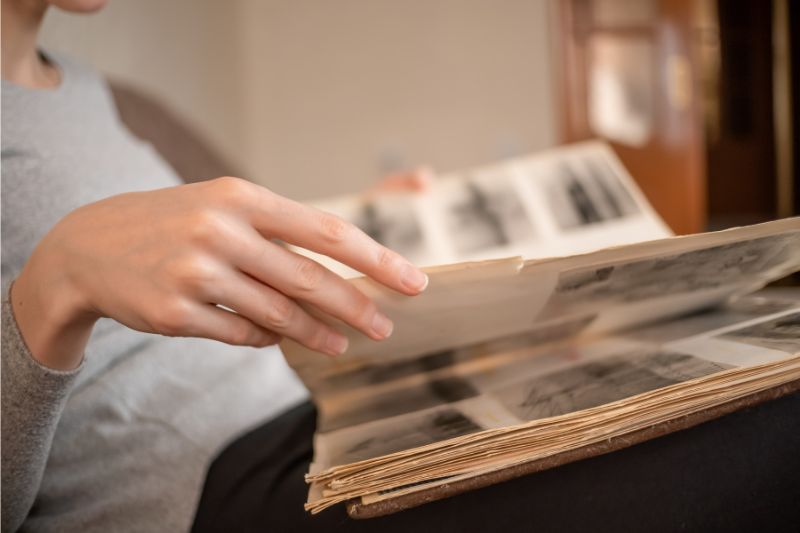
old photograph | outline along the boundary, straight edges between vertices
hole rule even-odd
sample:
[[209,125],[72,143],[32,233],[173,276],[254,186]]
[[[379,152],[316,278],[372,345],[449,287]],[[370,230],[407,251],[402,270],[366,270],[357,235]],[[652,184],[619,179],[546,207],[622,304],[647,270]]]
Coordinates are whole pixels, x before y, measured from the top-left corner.
[[785,352],[792,354],[800,353],[800,312],[795,312],[777,318],[725,333],[719,336],[719,338]]
[[606,162],[599,158],[584,159],[561,163],[556,171],[558,179],[550,179],[543,189],[554,218],[561,229],[572,229],[621,218],[638,212],[638,208],[633,198]]
[[[592,316],[579,319],[551,323],[528,333],[487,342],[468,348],[437,353],[409,361],[371,367],[330,377],[316,390],[322,392],[320,426],[322,431],[328,431],[456,402],[478,396],[483,392],[495,389],[505,383],[514,383],[524,376],[533,377],[542,375],[582,357],[580,350],[570,341],[553,345],[549,343],[571,337],[591,322]],[[356,398],[353,391],[360,391]]]
[[387,247],[396,251],[411,261],[422,261],[430,253],[427,249],[422,226],[418,218],[412,201],[404,197],[385,197],[366,202],[358,210],[353,218],[352,222],[373,239]]
[[594,186],[602,200],[600,204],[601,211],[613,218],[619,218],[638,213],[639,209],[633,197],[620,178],[611,167],[608,161],[600,157],[585,157],[581,160],[590,179],[589,187]]
[[362,387],[379,385],[411,376],[430,373],[461,364],[476,358],[484,358],[498,353],[535,347],[575,337],[595,320],[596,315],[592,314],[549,321],[536,325],[526,332],[493,339],[470,346],[428,353],[411,358],[386,363],[372,362],[368,365],[329,375],[319,386],[318,390],[326,393],[338,390],[346,390]]
[[596,314],[588,314],[556,319],[539,323],[526,332],[490,341],[485,344],[488,352],[497,352],[529,347],[533,347],[565,340],[576,337],[593,323],[597,316]]
[[344,402],[326,398],[322,399],[323,416],[320,417],[320,431],[331,431],[368,422],[422,410],[459,401],[479,395],[479,391],[466,379],[454,375],[435,377],[421,374],[414,384],[402,383],[395,387],[389,386],[374,389],[372,394],[357,402]]
[[560,415],[602,405],[618,400],[724,370],[723,365],[686,354],[663,351],[644,351],[616,355],[554,372],[550,374],[521,382],[490,393],[518,417],[524,420],[532,420]]
[[409,359],[396,361],[383,364],[374,363],[358,368],[330,375],[326,380],[321,391],[325,392],[333,390],[345,390],[360,387],[378,385],[417,374],[422,374],[451,366],[459,359],[458,355],[461,350],[454,349],[430,353]]
[[477,432],[486,429],[455,406],[446,406],[411,414],[344,429],[333,433],[318,435],[318,446],[324,447],[331,464],[345,464],[433,443],[452,438]]
[[652,298],[717,288],[753,279],[753,275],[778,267],[800,263],[800,231],[785,234],[759,238],[661,257],[606,266],[578,269],[562,273],[556,290],[547,306],[561,310],[573,304],[581,307],[636,302]]
[[511,180],[504,176],[499,176],[494,179],[479,179],[473,178],[451,183],[440,191],[446,229],[455,251],[460,255],[469,255],[524,242],[534,239],[536,234],[535,229]]
[[624,333],[625,338],[640,341],[660,344],[672,342],[707,333],[711,334],[716,330],[752,320],[758,317],[771,315],[797,306],[797,302],[753,296],[747,296],[721,307],[699,310],[688,315],[629,330]]

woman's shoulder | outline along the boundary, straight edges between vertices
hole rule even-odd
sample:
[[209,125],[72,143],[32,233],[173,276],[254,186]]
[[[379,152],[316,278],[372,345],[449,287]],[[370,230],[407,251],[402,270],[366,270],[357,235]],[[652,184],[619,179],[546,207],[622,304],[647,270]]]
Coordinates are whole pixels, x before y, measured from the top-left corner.
[[[16,147],[17,151],[30,151],[35,147],[50,150],[55,146],[74,146],[76,141],[68,132],[91,131],[115,135],[120,128],[117,111],[109,85],[98,71],[81,61],[62,53],[40,50],[41,56],[61,72],[61,81],[55,88],[41,89],[25,87],[3,81],[2,101],[3,121],[3,150]],[[86,135],[82,132],[80,138],[85,139]]]

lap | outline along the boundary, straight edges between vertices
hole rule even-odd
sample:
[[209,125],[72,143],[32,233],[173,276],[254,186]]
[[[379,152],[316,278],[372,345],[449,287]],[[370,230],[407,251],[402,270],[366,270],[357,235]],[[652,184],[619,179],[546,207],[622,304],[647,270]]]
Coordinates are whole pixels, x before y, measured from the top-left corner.
[[312,517],[302,509],[308,491],[303,479],[312,458],[312,442],[316,413],[312,405],[305,403],[232,443],[210,466],[194,525],[194,531],[378,531],[388,533],[395,531],[481,531],[504,530],[571,531],[597,530],[698,531],[794,531],[800,520],[800,394],[795,394],[636,446],[474,491],[385,517],[366,520],[351,520],[341,505]]

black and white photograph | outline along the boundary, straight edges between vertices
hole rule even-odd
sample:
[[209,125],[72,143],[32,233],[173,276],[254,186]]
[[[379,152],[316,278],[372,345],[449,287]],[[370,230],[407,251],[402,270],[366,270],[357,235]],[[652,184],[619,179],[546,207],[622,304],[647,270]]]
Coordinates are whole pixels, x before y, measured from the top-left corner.
[[[571,342],[551,344],[575,334],[589,324],[594,317],[581,317],[580,319],[549,323],[550,327],[537,328],[534,332],[506,337],[467,348],[435,353],[417,359],[366,368],[331,376],[324,381],[318,390],[325,391],[320,427],[322,431],[329,431],[460,401],[478,396],[483,392],[495,389],[505,383],[515,382],[522,376],[538,376],[551,372],[554,367],[582,356]],[[348,390],[370,391],[356,399],[348,398]]]
[[367,425],[353,427],[330,435],[321,434],[322,444],[331,454],[331,464],[346,464],[430,444],[444,440],[481,431],[485,429],[455,406],[447,406],[441,408],[424,411],[401,417],[383,420]]
[[320,418],[320,431],[326,432],[404,414],[439,406],[478,396],[480,392],[466,379],[454,375],[434,376],[421,375],[419,380],[412,384],[403,383],[396,387],[391,386],[376,388],[373,393],[361,401],[340,402],[334,401],[323,401],[324,416]]
[[440,191],[442,207],[444,214],[446,230],[456,252],[461,255],[473,254],[534,240],[536,234],[534,226],[512,181],[504,176],[493,176],[492,178],[472,179],[453,181]]
[[645,351],[615,355],[518,383],[490,393],[519,418],[529,421],[568,413],[602,405],[635,395],[725,370],[725,366],[687,354],[664,351]]
[[493,354],[528,348],[535,348],[544,345],[575,338],[584,330],[588,328],[597,318],[597,314],[584,314],[551,320],[538,324],[524,333],[493,339],[480,345],[480,355],[487,354]]
[[800,245],[800,232],[784,234],[747,240],[679,254],[606,266],[572,270],[561,274],[558,285],[548,305],[550,309],[564,310],[567,306],[576,305],[580,307],[634,302],[684,293],[713,289],[742,282],[756,274],[778,267],[794,260]]
[[558,179],[549,180],[544,187],[549,206],[558,226],[565,230],[578,228],[621,218],[637,213],[639,210],[632,196],[614,172],[601,157],[579,159],[568,162],[562,161],[556,169]]
[[373,239],[387,247],[396,251],[412,261],[424,260],[427,254],[426,242],[421,224],[418,218],[412,201],[404,197],[386,197],[365,202],[358,210],[353,218],[352,222]]
[[631,193],[606,159],[601,157],[584,157],[580,161],[597,189],[602,200],[600,207],[601,211],[605,212],[613,218],[620,218],[639,213],[639,208]]
[[[461,400],[478,395],[481,390],[490,390],[511,376],[541,374],[552,361],[541,355],[530,357],[532,353],[547,350],[549,355],[558,355],[565,351],[571,353],[574,338],[594,321],[596,314],[549,321],[524,333],[506,336],[465,347],[434,352],[413,358],[380,364],[370,364],[328,374],[315,385],[315,390],[326,398],[326,414],[322,423],[326,431],[345,426]],[[348,395],[351,390],[371,391],[352,406],[338,399],[340,394]]]
[[380,364],[372,364],[332,374],[325,379],[321,386],[321,390],[325,392],[339,390],[345,390],[358,387],[379,385],[410,376],[434,371],[451,366],[461,359],[460,354],[463,350],[454,349],[434,352],[417,357]]
[[719,338],[785,352],[792,354],[800,353],[800,311],[781,316],[777,318],[728,332],[720,336]]
[[662,344],[705,334],[712,334],[717,330],[753,320],[759,317],[765,317],[783,311],[787,311],[798,304],[791,301],[754,296],[747,296],[738,299],[725,306],[699,310],[688,315],[637,328],[625,332],[625,338],[643,342]]
[[[324,416],[320,417],[320,430],[326,432],[472,398],[522,375],[539,375],[549,371],[551,365],[573,357],[571,345],[544,348],[545,345],[572,337],[593,322],[594,316],[581,317],[549,322],[526,333],[504,337],[468,347],[432,353],[416,358],[379,365],[371,365],[328,376],[315,389],[325,397],[322,403]],[[353,390],[370,391],[356,400],[346,397]],[[532,352],[546,349],[547,353],[531,357]]]
[[564,340],[574,337],[589,326],[596,318],[595,314],[590,314],[545,322],[523,333],[505,336],[470,346],[428,353],[417,357],[380,364],[375,363],[328,375],[319,385],[318,390],[325,393],[334,393],[338,390],[346,390],[359,387],[376,386],[411,376],[435,372],[479,358],[488,358],[495,354],[528,348],[535,348],[539,346]]

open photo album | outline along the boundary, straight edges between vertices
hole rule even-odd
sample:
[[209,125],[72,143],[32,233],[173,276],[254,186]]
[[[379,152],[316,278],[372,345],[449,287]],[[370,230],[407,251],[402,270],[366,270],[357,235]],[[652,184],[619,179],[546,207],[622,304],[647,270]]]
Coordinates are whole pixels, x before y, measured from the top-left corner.
[[800,301],[751,295],[768,283],[800,270],[800,218],[788,219],[712,233],[675,237],[654,211],[608,146],[590,141],[438,179],[426,193],[342,198],[316,204],[358,225],[372,237],[426,268],[430,281],[427,291],[413,298],[398,295],[326,257],[299,250],[346,277],[373,299],[395,324],[394,335],[383,342],[372,341],[342,323],[308,309],[346,334],[351,342],[347,352],[337,358],[322,357],[287,339],[281,344],[286,357],[311,392],[319,413],[306,509],[314,513],[345,502],[352,517],[364,518],[382,515],[641,442],[800,389]]

